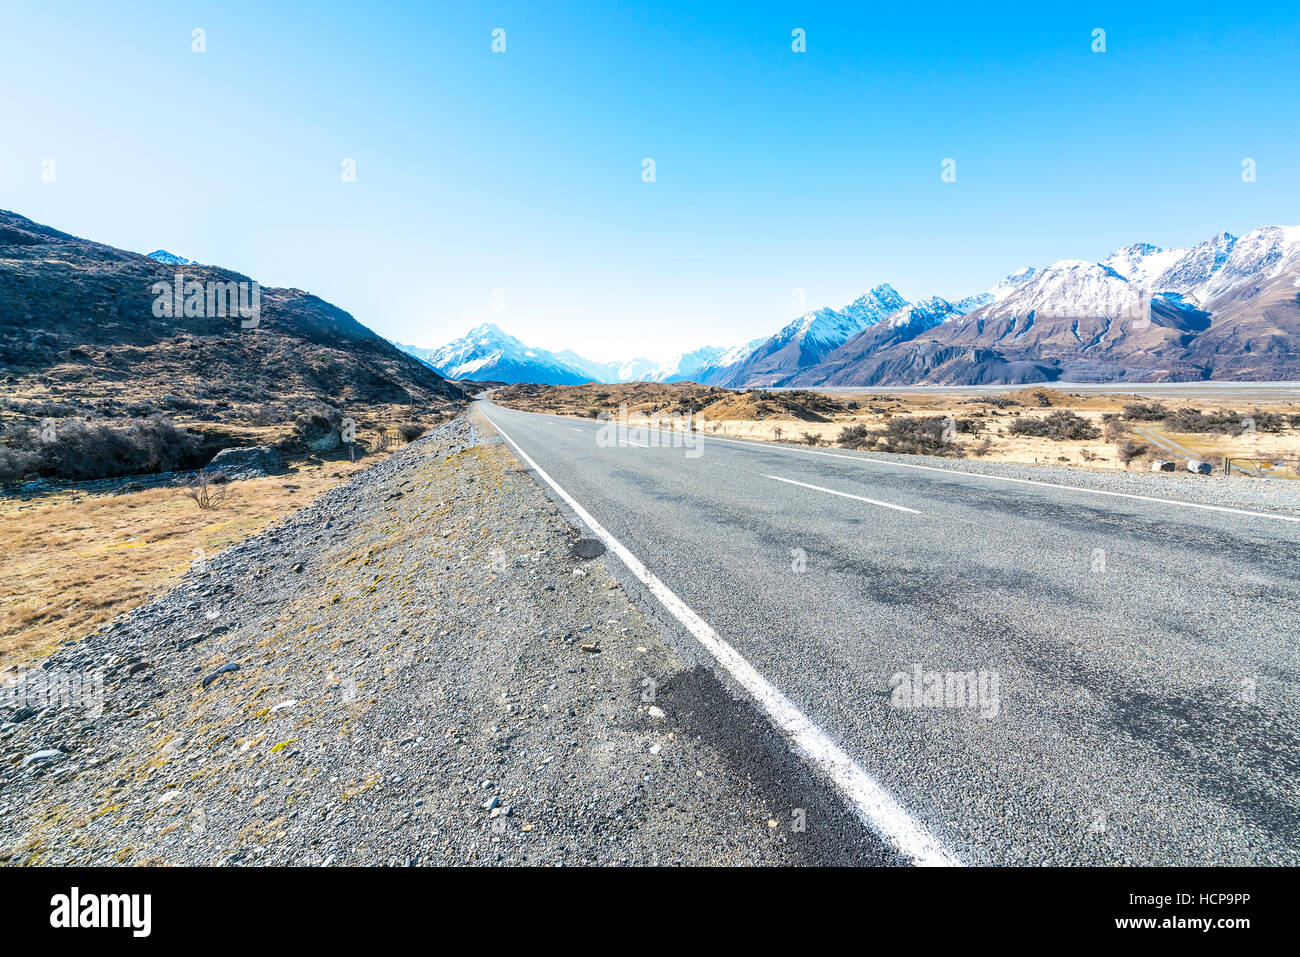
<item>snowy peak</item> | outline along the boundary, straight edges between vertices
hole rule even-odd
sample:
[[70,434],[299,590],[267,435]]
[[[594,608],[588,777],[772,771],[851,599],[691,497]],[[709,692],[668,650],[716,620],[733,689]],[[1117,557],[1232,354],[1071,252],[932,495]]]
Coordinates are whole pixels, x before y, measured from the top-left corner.
[[651,377],[652,381],[683,381],[692,379],[699,372],[723,355],[724,351],[721,347],[708,346],[678,355],[655,369]]
[[1153,291],[1178,293],[1199,304],[1203,304],[1243,283],[1258,284],[1277,275],[1284,270],[1300,267],[1300,227],[1264,226],[1239,238],[1225,232],[1188,250],[1157,277],[1152,285]]
[[1154,279],[1187,253],[1187,249],[1175,249],[1167,250],[1149,243],[1136,243],[1117,250],[1101,262],[1129,281],[1145,285]]
[[997,283],[989,292],[994,301],[999,301],[1008,297],[1033,280],[1042,271],[1036,267],[1025,266],[1009,275]]
[[691,377],[706,363],[723,353],[719,347],[706,347],[683,354],[663,363],[641,358],[623,362],[601,362],[589,360],[571,350],[554,353],[544,349],[529,346],[489,322],[472,328],[464,337],[432,350],[394,343],[449,378],[556,384],[578,384],[586,382],[612,383],[630,381],[675,381]]
[[789,324],[769,340],[769,351],[775,351],[793,341],[805,346],[828,351],[847,341],[863,329],[880,321],[907,305],[907,301],[889,284],[883,282],[839,311],[827,307],[819,308],[800,317]]
[[857,325],[855,332],[869,325],[875,324],[908,304],[906,300],[888,283],[881,283],[843,309],[841,314]]
[[448,378],[459,379],[467,378],[489,381],[519,382],[524,381],[557,384],[577,384],[591,379],[545,350],[532,348],[506,333],[494,324],[486,323],[475,327],[465,336],[432,351],[405,349]]
[[1031,314],[1072,317],[1127,315],[1137,305],[1141,290],[1108,265],[1077,260],[1061,260],[1024,278],[1020,285],[1002,298],[978,310],[984,318],[1003,318]]
[[1237,242],[1237,237],[1224,232],[1186,251],[1155,278],[1153,286],[1160,291],[1169,291],[1181,293],[1188,298],[1198,300],[1222,269],[1227,262]]
[[998,282],[995,286],[984,292],[965,297],[951,304],[953,313],[964,314],[989,304],[1006,298],[1028,282],[1041,271],[1029,265],[1014,272]]
[[950,320],[953,316],[962,314],[955,304],[935,295],[927,299],[921,300],[904,308],[888,318],[887,323],[892,328],[913,327],[918,333],[934,327]]
[[[548,382],[694,381],[721,386],[756,387],[831,381],[840,384],[874,381],[871,376],[925,377],[923,352],[936,349],[934,363],[960,362],[946,349],[976,347],[989,353],[978,361],[992,363],[970,374],[980,381],[1051,372],[1035,349],[1077,350],[1081,366],[1062,366],[1064,373],[1084,376],[1122,374],[1104,365],[1111,350],[1127,348],[1122,337],[1106,337],[1116,318],[1154,316],[1154,326],[1122,327],[1136,343],[1161,341],[1167,348],[1185,348],[1186,341],[1161,339],[1173,329],[1180,337],[1217,334],[1219,318],[1268,305],[1278,308],[1263,315],[1257,337],[1263,351],[1234,362],[1263,362],[1255,356],[1290,355],[1290,332],[1282,331],[1300,285],[1300,227],[1265,226],[1239,237],[1223,232],[1190,248],[1166,248],[1144,241],[1121,247],[1099,262],[1065,258],[1042,268],[1027,266],[1012,273],[986,291],[954,301],[934,296],[911,304],[885,282],[841,308],[817,308],[789,322],[778,332],[726,350],[707,346],[660,364],[643,358],[624,362],[592,362],[569,350],[556,354],[524,345],[491,323],[478,326],[465,337],[428,354],[427,362],[448,377]],[[1132,373],[1148,377],[1167,363],[1167,353],[1153,352]],[[1200,375],[1204,364],[1179,368],[1177,375]],[[997,355],[1019,349],[1010,367]],[[866,372],[864,364],[878,361],[885,364]]]

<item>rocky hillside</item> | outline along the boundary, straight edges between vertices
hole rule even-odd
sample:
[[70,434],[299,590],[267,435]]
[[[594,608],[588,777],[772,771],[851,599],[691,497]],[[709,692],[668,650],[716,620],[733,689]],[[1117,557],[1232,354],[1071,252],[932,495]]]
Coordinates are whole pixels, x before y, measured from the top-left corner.
[[384,406],[404,406],[416,412],[449,409],[465,399],[462,390],[386,341],[341,309],[299,289],[260,287],[260,309],[255,324],[237,317],[158,315],[159,283],[172,287],[177,273],[197,283],[252,283],[249,277],[213,266],[168,263],[63,233],[10,212],[0,211],[0,374],[5,398],[0,417],[118,416],[184,413],[202,421],[258,423],[291,422],[306,410],[323,405],[358,413]]

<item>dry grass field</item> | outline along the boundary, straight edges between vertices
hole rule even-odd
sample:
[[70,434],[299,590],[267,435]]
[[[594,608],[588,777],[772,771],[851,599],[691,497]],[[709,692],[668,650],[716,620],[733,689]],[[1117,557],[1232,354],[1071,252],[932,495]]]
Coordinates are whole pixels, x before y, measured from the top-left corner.
[[60,643],[75,640],[171,586],[194,562],[206,559],[298,509],[384,455],[378,452],[351,463],[346,454],[335,452],[316,462],[303,459],[283,474],[229,483],[229,497],[216,509],[204,511],[175,487],[156,487],[125,494],[86,491],[75,487],[21,498],[0,496],[0,667],[29,663],[45,656]]

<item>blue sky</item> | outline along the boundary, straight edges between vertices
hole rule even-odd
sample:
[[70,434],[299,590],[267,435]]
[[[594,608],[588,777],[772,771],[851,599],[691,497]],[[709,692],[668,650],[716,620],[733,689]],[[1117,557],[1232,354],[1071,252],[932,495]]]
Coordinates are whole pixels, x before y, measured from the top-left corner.
[[[435,346],[489,320],[529,343],[604,360],[734,343],[772,332],[794,315],[792,289],[805,289],[808,307],[844,304],[884,280],[910,299],[976,293],[1020,266],[1067,258],[1097,259],[1134,240],[1185,246],[1218,232],[1300,220],[1300,122],[1297,118],[1300,4],[1028,3],[1018,12],[989,12],[983,4],[553,3],[73,3],[0,2],[0,206],[85,237],[145,253],[157,247],[321,295],[388,337]],[[1242,159],[1256,160],[1257,181],[1242,183]],[[192,29],[206,30],[206,53],[192,52]],[[492,29],[506,30],[506,52],[492,53]],[[1092,53],[1093,29],[1106,30],[1106,53]],[[806,53],[791,51],[793,29],[806,30]],[[642,182],[642,159],[654,158],[656,182]],[[956,160],[956,182],[941,181],[944,159]],[[342,162],[356,161],[356,182],[343,182]],[[54,159],[55,182],[42,182],[44,160]]]

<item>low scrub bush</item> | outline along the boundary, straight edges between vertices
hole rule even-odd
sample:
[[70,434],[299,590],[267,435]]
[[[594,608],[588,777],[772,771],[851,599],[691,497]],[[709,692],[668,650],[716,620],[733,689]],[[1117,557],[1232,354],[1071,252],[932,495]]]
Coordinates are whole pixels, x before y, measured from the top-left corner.
[[1132,403],[1124,405],[1122,415],[1126,420],[1150,422],[1162,421],[1170,415],[1171,410],[1159,402],[1152,403]]
[[1103,432],[1086,419],[1074,413],[1064,410],[1057,410],[1041,418],[1018,416],[1008,426],[1009,433],[1013,435],[1048,438],[1056,441],[1089,440],[1101,437]]
[[[844,428],[837,440],[839,444],[847,448],[872,450],[900,454],[918,454],[960,457],[965,454],[948,433],[950,419],[940,416],[927,417],[907,416],[896,416],[889,419],[884,430],[870,431],[862,424]],[[960,419],[954,426],[956,431],[961,431]]]
[[207,458],[199,437],[160,417],[113,422],[78,419],[56,420],[0,447],[0,481],[14,481],[30,475],[75,481],[199,468]]

